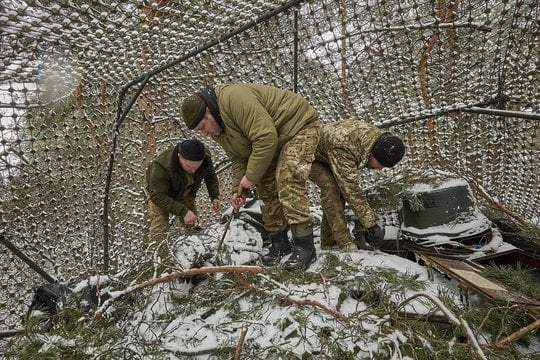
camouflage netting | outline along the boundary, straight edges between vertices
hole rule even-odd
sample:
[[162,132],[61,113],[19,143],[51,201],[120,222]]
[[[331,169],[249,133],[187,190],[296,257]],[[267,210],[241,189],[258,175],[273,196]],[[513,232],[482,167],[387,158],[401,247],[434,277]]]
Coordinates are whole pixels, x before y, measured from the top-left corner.
[[[316,0],[312,1],[246,0],[128,0],[48,1],[0,0],[0,218],[1,232],[48,273],[65,282],[107,270],[112,272],[140,261],[145,219],[144,170],[155,154],[170,145],[195,134],[184,128],[179,111],[180,100],[205,86],[230,82],[254,82],[270,84],[300,92],[319,110],[323,123],[353,116],[385,127],[406,139],[407,158],[392,171],[385,171],[377,178],[394,176],[416,169],[436,168],[462,175],[499,204],[527,222],[538,221],[539,188],[538,171],[540,155],[539,14],[538,0],[388,0],[384,1]],[[0,245],[2,280],[0,287],[0,331],[17,327],[30,301],[31,288],[45,281],[4,246]],[[221,168],[223,201],[227,201],[229,175],[225,153],[214,143],[205,138]],[[207,207],[204,192],[199,198],[205,223],[218,220]]]

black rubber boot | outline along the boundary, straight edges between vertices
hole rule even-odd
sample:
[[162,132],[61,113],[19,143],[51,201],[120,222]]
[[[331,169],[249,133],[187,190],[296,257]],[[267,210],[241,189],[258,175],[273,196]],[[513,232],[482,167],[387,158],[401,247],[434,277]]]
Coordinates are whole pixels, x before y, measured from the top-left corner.
[[276,264],[282,257],[290,253],[292,248],[287,235],[287,229],[279,232],[269,234],[269,236],[271,243],[268,254],[262,256],[262,261],[263,265],[267,266],[271,266]]
[[286,270],[291,271],[299,269],[306,270],[309,266],[316,258],[316,252],[313,241],[313,234],[302,237],[298,237],[293,239],[294,244],[291,256],[289,258],[283,265],[283,268]]

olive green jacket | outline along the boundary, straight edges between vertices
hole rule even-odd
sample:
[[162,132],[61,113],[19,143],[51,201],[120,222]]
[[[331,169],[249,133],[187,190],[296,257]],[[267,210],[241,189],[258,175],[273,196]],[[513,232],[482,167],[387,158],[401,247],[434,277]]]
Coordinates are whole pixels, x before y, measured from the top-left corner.
[[373,146],[382,133],[377,127],[358,120],[344,120],[322,125],[319,143],[316,152],[316,161],[323,163],[330,168],[344,198],[350,205],[364,227],[369,228],[377,223],[376,217],[360,187],[361,182],[359,170],[366,167]]
[[149,165],[146,172],[146,190],[150,200],[157,206],[168,213],[184,217],[189,209],[181,202],[185,195],[195,198],[203,180],[205,181],[209,196],[212,200],[219,199],[219,184],[209,151],[206,148],[206,155],[200,167],[195,173],[191,174],[185,171],[180,165],[178,158],[178,144],[160,153]]
[[293,92],[270,86],[255,84],[230,84],[216,87],[218,106],[222,120],[222,133],[212,138],[221,145],[231,160],[234,178],[233,189],[237,187],[242,176],[246,176],[251,182],[259,183],[273,159],[277,157],[284,144],[297,134],[302,128],[319,124],[317,111],[308,102],[305,98]]

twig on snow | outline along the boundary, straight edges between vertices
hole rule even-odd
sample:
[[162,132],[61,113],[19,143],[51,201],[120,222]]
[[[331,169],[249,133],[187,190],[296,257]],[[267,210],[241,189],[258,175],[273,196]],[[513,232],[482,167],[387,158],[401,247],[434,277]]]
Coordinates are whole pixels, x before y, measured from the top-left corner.
[[453,325],[461,327],[464,331],[469,341],[469,343],[472,347],[478,358],[483,360],[487,360],[487,358],[483,352],[474,334],[470,328],[468,324],[463,318],[459,318],[454,315],[438,298],[433,295],[428,293],[420,292],[406,299],[396,306],[395,312],[400,309],[400,308],[414,299],[420,297],[426,297],[438,307],[449,320]]
[[508,345],[510,343],[514,341],[539,328],[540,326],[540,319],[539,319],[525,327],[522,328],[501,340],[494,344],[497,347],[504,347]]
[[344,321],[349,322],[350,318],[335,310],[317,301],[308,299],[302,300],[293,298],[283,294],[273,294],[270,292],[261,289],[257,289],[244,278],[240,273],[236,273],[236,275],[239,279],[242,284],[249,289],[255,292],[263,293],[268,296],[275,296],[279,300],[292,303],[299,305],[307,305],[317,307],[323,310],[329,314]]
[[248,329],[248,325],[244,323],[243,327],[236,349],[234,357],[234,360],[240,360],[240,357],[243,345]]
[[169,282],[175,279],[189,277],[200,274],[219,273],[263,273],[267,270],[259,266],[248,266],[241,265],[237,266],[229,266],[207,267],[192,269],[188,271],[179,271],[146,281],[142,283],[131,286],[122,291],[110,292],[111,297],[104,302],[99,309],[96,310],[95,315],[96,318],[100,318],[109,306],[116,300],[134,291],[147,287],[157,285],[157,284]]

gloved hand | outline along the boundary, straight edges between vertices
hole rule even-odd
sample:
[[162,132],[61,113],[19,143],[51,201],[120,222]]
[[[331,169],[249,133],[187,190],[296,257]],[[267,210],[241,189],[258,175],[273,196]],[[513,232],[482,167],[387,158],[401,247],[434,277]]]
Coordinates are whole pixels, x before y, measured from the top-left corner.
[[385,233],[384,229],[379,226],[380,225],[375,225],[367,230],[366,235],[366,240],[373,248],[377,250],[382,246],[384,239]]

